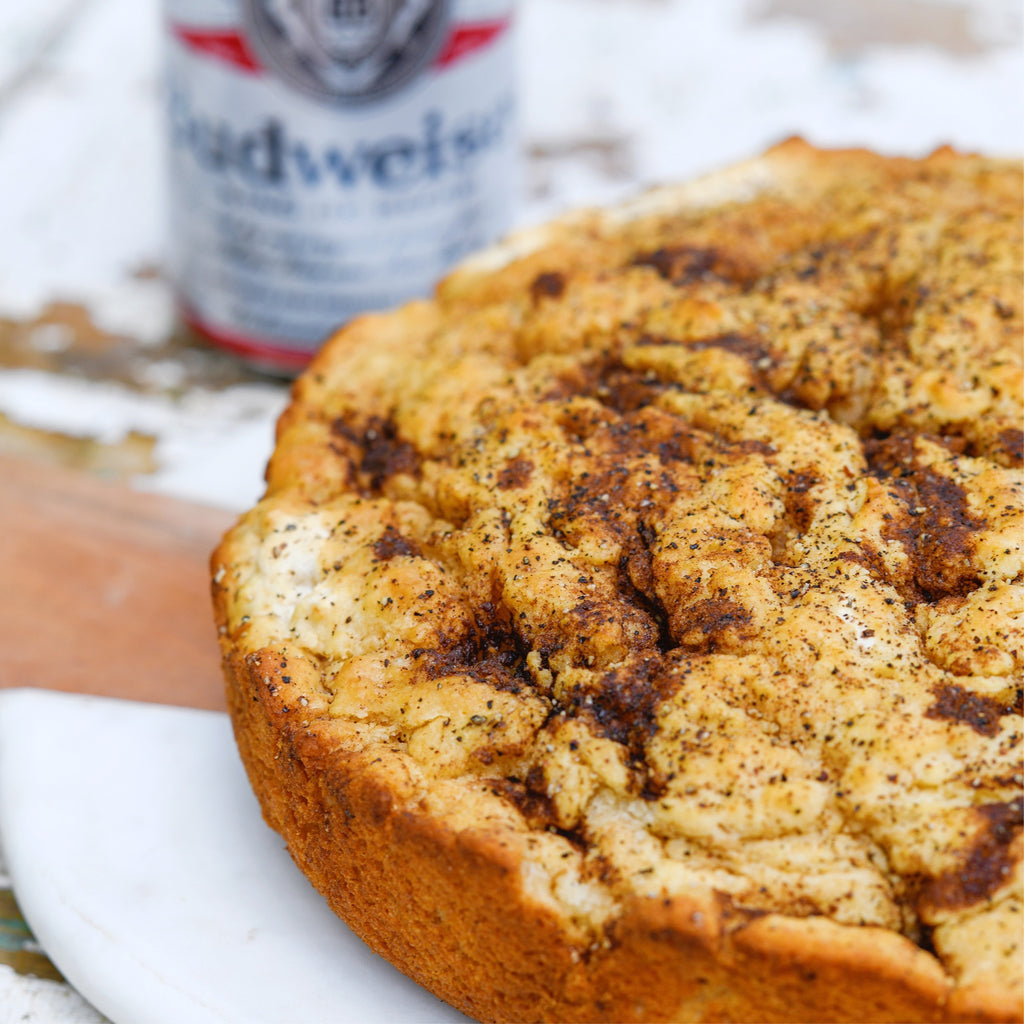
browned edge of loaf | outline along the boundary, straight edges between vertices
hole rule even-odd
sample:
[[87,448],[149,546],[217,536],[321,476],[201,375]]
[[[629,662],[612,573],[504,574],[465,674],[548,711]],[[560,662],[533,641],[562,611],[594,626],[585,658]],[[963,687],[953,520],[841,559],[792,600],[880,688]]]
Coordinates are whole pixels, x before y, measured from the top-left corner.
[[286,838],[292,857],[333,909],[372,949],[417,982],[468,1015],[482,1021],[951,1021],[996,1022],[1021,1020],[1022,1010],[998,994],[970,989],[954,992],[936,961],[905,938],[886,929],[842,926],[823,918],[798,920],[735,910],[724,901],[638,900],[615,924],[600,949],[577,948],[555,915],[523,896],[516,853],[491,831],[457,832],[401,799],[402,783],[388,765],[337,749],[319,723],[302,722],[298,688],[288,677],[288,663],[278,651],[264,650],[248,656],[226,656],[227,698],[240,753],[268,824]]

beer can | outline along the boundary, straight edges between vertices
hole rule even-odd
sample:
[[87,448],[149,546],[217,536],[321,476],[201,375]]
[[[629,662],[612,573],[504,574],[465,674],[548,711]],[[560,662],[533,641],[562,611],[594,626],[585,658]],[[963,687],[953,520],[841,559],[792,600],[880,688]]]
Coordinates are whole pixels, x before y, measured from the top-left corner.
[[358,314],[427,294],[453,263],[504,234],[514,219],[519,186],[513,0],[164,0],[169,167],[170,263],[182,322],[206,340],[265,369],[290,375],[302,368],[330,332]]

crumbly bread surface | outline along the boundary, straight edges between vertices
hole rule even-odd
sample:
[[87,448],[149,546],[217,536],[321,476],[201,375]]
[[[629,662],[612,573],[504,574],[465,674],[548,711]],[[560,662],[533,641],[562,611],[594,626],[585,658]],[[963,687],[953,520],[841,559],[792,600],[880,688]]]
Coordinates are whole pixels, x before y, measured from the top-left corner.
[[613,210],[579,212],[469,262],[442,284],[435,299],[356,321],[333,338],[296,385],[268,468],[266,496],[226,537],[213,558],[214,597],[237,741],[265,815],[330,904],[374,948],[438,995],[480,1020],[1020,1020],[1022,1016],[1022,446],[1021,167],[945,150],[919,161],[815,149],[795,139],[746,164]]

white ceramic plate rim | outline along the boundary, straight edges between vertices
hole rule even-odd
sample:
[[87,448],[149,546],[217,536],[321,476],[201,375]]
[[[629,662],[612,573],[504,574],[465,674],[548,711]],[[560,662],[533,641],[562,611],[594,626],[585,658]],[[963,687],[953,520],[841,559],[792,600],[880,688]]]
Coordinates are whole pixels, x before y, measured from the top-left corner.
[[330,910],[291,861],[279,837],[265,825],[238,758],[226,714],[43,691],[17,690],[0,694],[0,836],[17,899],[38,940],[69,981],[114,1024],[346,1024],[462,1021],[467,1020],[373,954]]

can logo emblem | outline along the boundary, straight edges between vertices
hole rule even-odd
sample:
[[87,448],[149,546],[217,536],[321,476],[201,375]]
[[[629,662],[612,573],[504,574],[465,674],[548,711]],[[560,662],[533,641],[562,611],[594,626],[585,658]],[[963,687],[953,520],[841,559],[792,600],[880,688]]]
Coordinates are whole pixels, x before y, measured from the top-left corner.
[[346,105],[362,104],[386,97],[407,83],[436,55],[444,41],[449,24],[450,0],[245,0],[245,22],[251,42],[266,64],[288,83],[323,100]]

